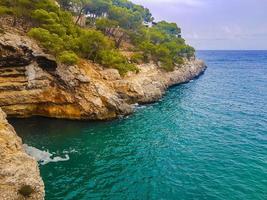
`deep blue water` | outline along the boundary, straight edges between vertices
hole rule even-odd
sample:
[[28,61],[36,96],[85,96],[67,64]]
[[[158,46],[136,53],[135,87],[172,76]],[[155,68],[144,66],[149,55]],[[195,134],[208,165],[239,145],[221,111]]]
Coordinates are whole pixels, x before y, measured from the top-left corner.
[[127,118],[108,122],[84,122],[38,118],[18,120],[11,120],[18,133],[27,144],[42,150],[48,150],[58,156],[69,155],[70,160],[62,162],[53,162],[40,166],[42,175],[46,186],[46,199],[50,200],[63,199],[69,200],[104,199],[151,199],[155,200],[166,199],[249,200],[267,200],[267,51],[199,51],[198,56],[206,61],[208,68],[204,75],[192,82],[171,88],[160,102],[137,109],[136,113]]

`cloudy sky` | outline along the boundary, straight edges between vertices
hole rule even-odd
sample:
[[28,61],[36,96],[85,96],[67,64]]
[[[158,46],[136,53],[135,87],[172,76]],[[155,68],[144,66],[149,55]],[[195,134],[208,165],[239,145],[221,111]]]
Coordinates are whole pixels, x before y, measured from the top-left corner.
[[175,22],[182,28],[182,33],[187,42],[197,49],[226,49],[233,50],[231,49],[253,50],[262,49],[267,50],[267,0],[132,0],[133,2],[141,4],[150,9],[157,21],[164,19],[168,21]]

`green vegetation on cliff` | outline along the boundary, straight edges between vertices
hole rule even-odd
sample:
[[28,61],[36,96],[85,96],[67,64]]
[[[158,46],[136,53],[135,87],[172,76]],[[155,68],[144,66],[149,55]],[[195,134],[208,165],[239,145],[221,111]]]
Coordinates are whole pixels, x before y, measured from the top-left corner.
[[[118,69],[121,74],[125,74],[129,71],[139,71],[134,63],[139,63],[153,61],[166,70],[170,71],[176,66],[182,64],[185,58],[189,58],[194,56],[194,49],[186,44],[184,40],[180,37],[181,31],[179,27],[174,23],[170,23],[163,21],[151,25],[154,20],[150,11],[142,6],[133,3],[127,0],[59,0],[56,2],[52,0],[0,0],[0,14],[13,15],[13,26],[16,26],[19,20],[30,22],[31,26],[28,35],[37,40],[50,53],[54,54],[60,63],[61,62],[70,65],[76,64],[80,58],[88,59],[98,63],[104,66]],[[132,58],[127,58],[120,53],[122,49],[128,51],[134,51]],[[131,44],[132,48],[124,49],[125,44]]]

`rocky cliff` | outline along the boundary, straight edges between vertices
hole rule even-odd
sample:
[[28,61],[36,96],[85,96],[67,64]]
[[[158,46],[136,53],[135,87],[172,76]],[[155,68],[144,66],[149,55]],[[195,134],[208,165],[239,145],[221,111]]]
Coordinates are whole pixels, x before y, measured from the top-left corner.
[[100,66],[85,60],[81,60],[79,64],[74,66],[58,65],[54,57],[48,54],[38,46],[36,42],[16,30],[9,30],[0,35],[0,199],[44,199],[44,186],[39,174],[37,162],[27,155],[23,149],[21,140],[16,134],[14,130],[5,119],[6,115],[10,117],[28,117],[37,115],[58,118],[100,120],[112,119],[122,115],[126,115],[133,112],[134,104],[139,103],[148,103],[156,101],[163,96],[166,89],[172,85],[186,82],[203,73],[206,68],[205,64],[201,61],[197,60],[189,61],[183,66],[177,68],[172,72],[165,72],[161,70],[154,63],[139,65],[139,74],[129,74],[122,78],[116,69],[105,69]]
[[101,120],[110,119],[133,112],[133,104],[138,103],[146,103],[153,102],[161,98],[167,88],[172,85],[188,81],[202,73],[206,68],[203,62],[196,60],[188,62],[183,66],[174,70],[173,72],[165,72],[161,70],[154,64],[149,64],[139,65],[140,73],[136,74],[129,74],[125,77],[121,77],[116,69],[105,69],[88,61],[82,60],[79,65],[73,66],[58,65],[55,59],[38,46],[35,42],[26,36],[14,31],[8,31],[0,36],[0,106],[7,115],[13,117],[27,117],[37,115],[59,118]]
[[41,179],[37,163],[35,160],[26,154],[22,146],[22,141],[16,134],[12,126],[7,123],[6,116],[0,107],[0,199],[2,200],[37,199],[44,199],[44,185]]

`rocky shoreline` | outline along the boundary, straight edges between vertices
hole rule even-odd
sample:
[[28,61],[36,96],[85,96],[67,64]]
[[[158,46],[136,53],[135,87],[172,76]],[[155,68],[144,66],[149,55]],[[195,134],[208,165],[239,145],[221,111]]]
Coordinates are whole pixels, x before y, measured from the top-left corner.
[[44,184],[41,178],[37,163],[34,159],[27,155],[23,148],[21,139],[17,136],[12,126],[7,122],[5,113],[0,109],[0,172],[0,199],[3,200],[26,199],[44,199]]
[[184,65],[171,72],[165,72],[161,70],[153,63],[145,64],[138,66],[141,71],[137,74],[129,74],[122,78],[116,69],[105,69],[100,66],[83,59],[78,65],[72,66],[58,65],[55,59],[38,46],[35,41],[17,32],[7,32],[0,36],[0,49],[1,53],[0,64],[0,167],[0,199],[44,199],[44,185],[41,179],[37,162],[27,155],[23,149],[21,140],[16,134],[13,128],[7,122],[6,117],[20,117],[43,116],[57,118],[61,118],[83,120],[107,120],[130,114],[134,111],[134,103],[142,104],[154,102],[160,99],[164,94],[167,88],[173,85],[188,82],[203,73],[207,67],[201,60],[195,60],[189,61]]
[[199,60],[195,60],[189,61],[184,65],[171,72],[162,71],[159,67],[152,63],[140,65],[138,66],[140,71],[138,74],[129,74],[122,78],[116,69],[105,69],[98,65],[82,59],[79,65],[72,66],[58,65],[55,60],[51,55],[45,53],[34,41],[27,37],[13,32],[6,32],[0,39],[0,49],[2,55],[0,61],[0,106],[9,117],[19,117],[42,116],[58,118],[93,120],[107,120],[115,118],[122,115],[127,115],[133,112],[133,104],[139,103],[140,104],[154,102],[161,98],[168,87],[177,84],[187,82],[202,73],[206,68],[205,64]]

